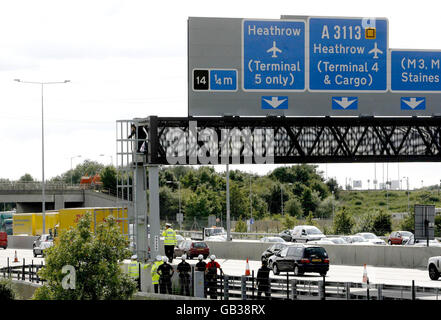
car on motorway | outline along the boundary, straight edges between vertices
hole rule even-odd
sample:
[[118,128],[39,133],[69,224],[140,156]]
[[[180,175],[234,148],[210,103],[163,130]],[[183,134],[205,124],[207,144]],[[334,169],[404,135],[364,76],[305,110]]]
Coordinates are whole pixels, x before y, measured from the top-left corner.
[[353,245],[374,245],[374,244],[368,241],[368,240],[361,236],[357,235],[351,235],[349,236],[345,236],[344,239],[348,241],[348,243],[352,244]]
[[429,258],[427,264],[427,269],[431,280],[438,280],[440,276],[441,270],[441,266],[440,259],[441,261],[441,256],[435,256]]
[[268,261],[269,258],[274,255],[281,250],[287,247],[288,245],[288,243],[284,243],[278,242],[280,243],[276,243],[271,246],[264,251],[261,256],[261,261]]
[[264,237],[260,239],[260,242],[266,242],[264,243],[273,242],[277,242],[282,243],[286,242],[283,238],[279,237]]
[[279,233],[279,237],[280,237],[286,241],[289,242],[293,241],[292,240],[292,230],[285,230]]
[[329,237],[327,238],[328,240],[333,242],[333,244],[348,244],[348,242],[342,237]]
[[387,240],[387,243],[390,245],[402,245],[406,243],[413,234],[414,233],[412,233],[408,231],[393,231],[389,236]]
[[327,237],[317,228],[318,227],[307,225],[301,225],[299,226],[295,226],[293,230],[292,231],[292,241],[295,242],[305,242],[305,243],[309,241],[320,240]]
[[288,246],[274,255],[272,261],[271,268],[275,276],[283,272],[292,272],[297,276],[305,274],[303,273],[311,272],[318,273],[322,276],[326,275],[329,269],[329,258],[327,252],[323,247],[316,245],[304,244],[300,245]]
[[209,255],[210,253],[209,247],[205,241],[183,240],[179,245],[174,248],[174,258],[179,257],[180,257],[184,254],[186,254],[187,258],[192,259],[193,257],[197,257],[198,255],[202,254],[205,260]]
[[386,245],[386,242],[383,240],[379,238],[375,234],[367,232],[361,232],[363,233],[358,233],[355,235],[360,236],[361,236],[369,242],[373,243],[371,244],[382,245]]
[[53,246],[54,239],[52,234],[42,234],[34,241],[33,246],[33,256],[37,258],[37,255],[42,255],[40,256],[44,257],[44,250],[45,250],[50,247]]
[[334,244],[334,242],[327,238],[323,238],[325,239],[317,240],[308,241],[309,244],[332,244],[330,245]]
[[[415,239],[414,235],[413,234],[405,244],[405,246],[422,247],[426,247],[427,245],[427,240],[425,239]],[[429,247],[441,247],[441,242],[435,239],[431,240],[429,240]]]
[[176,236],[177,244],[178,245],[182,242],[186,240],[182,235],[177,234]]

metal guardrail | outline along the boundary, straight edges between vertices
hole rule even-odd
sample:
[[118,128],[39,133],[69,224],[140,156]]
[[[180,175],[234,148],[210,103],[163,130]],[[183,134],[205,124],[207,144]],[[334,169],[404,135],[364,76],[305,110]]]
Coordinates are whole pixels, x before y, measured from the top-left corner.
[[[0,183],[0,190],[13,191],[27,191],[42,190],[42,182],[10,182],[8,183]],[[45,183],[45,190],[81,190],[80,185],[71,185],[63,183]]]

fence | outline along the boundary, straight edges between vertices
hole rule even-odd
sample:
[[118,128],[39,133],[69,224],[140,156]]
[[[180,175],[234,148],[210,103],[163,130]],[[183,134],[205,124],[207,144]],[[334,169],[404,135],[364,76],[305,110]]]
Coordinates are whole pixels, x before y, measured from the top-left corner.
[[9,256],[7,259],[7,266],[0,269],[0,276],[3,276],[3,278],[8,278],[26,281],[34,282],[38,283],[42,283],[46,280],[40,279],[38,273],[39,270],[44,267],[42,260],[40,264],[34,264],[33,260],[31,260],[31,264],[26,264],[24,259],[22,265],[10,265]]

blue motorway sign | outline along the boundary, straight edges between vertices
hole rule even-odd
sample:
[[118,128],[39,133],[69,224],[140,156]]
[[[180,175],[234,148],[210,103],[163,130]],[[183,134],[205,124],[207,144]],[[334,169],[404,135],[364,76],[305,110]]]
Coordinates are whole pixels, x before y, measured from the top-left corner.
[[337,18],[309,18],[309,89],[320,91],[387,91],[387,64],[388,42],[388,19]]
[[305,21],[286,20],[282,21],[262,20],[244,20],[242,27],[242,78],[244,91],[263,91],[267,90],[272,91],[278,90],[289,91],[305,91]]
[[404,50],[391,50],[391,91],[430,91],[441,92],[441,51],[426,51]]

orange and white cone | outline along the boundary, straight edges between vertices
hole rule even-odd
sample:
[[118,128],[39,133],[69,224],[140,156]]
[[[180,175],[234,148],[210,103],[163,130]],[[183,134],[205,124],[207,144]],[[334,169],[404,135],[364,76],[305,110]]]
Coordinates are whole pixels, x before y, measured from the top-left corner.
[[250,276],[250,270],[248,258],[247,257],[246,263],[246,267],[245,274],[246,276]]
[[368,279],[366,264],[364,264],[363,277],[362,282],[367,285]]
[[15,249],[15,253],[14,262],[19,262],[18,259],[17,255],[17,251]]

